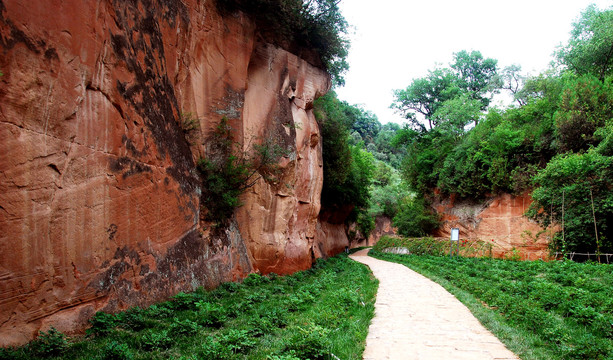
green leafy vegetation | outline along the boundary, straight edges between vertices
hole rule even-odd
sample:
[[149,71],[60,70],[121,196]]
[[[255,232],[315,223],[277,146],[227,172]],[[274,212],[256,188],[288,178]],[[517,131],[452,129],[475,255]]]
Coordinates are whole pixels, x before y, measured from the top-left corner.
[[383,252],[390,248],[400,248],[408,250],[410,254],[419,255],[443,256],[452,254],[462,256],[492,256],[492,250],[494,245],[485,241],[472,239],[461,240],[451,248],[450,240],[446,239],[427,237],[415,238],[383,236],[373,247],[374,251]]
[[340,0],[216,0],[218,9],[224,14],[233,13],[240,10],[253,18],[257,25],[257,29],[266,40],[276,44],[308,60],[313,59],[314,65],[320,65],[326,68],[331,75],[334,83],[340,85],[344,84],[343,74],[348,68],[347,58],[349,49],[348,32],[348,24],[342,15],[338,6]]
[[203,183],[202,198],[206,212],[205,218],[219,225],[225,225],[232,215],[235,208],[241,205],[239,197],[244,191],[252,186],[263,176],[267,180],[275,182],[274,176],[278,173],[277,161],[281,157],[287,155],[287,150],[275,143],[273,139],[265,139],[262,144],[255,144],[249,149],[245,151],[242,144],[234,140],[233,131],[225,116],[217,126],[215,130],[209,137],[207,143],[207,157],[198,160],[197,169],[200,174]]
[[[401,228],[419,228],[409,234],[413,236],[425,235],[431,229],[430,222],[420,226],[416,218],[427,218],[431,210],[429,204],[436,196],[455,196],[466,199],[482,199],[498,193],[524,194],[531,193],[535,201],[527,215],[545,226],[552,226],[559,231],[551,245],[552,250],[558,252],[613,252],[613,217],[611,173],[613,169],[613,56],[613,8],[602,10],[590,5],[575,23],[568,43],[557,51],[558,68],[528,79],[520,74],[521,68],[515,65],[499,70],[496,60],[483,57],[479,52],[458,51],[449,67],[440,67],[430,71],[426,77],[414,80],[406,89],[396,90],[393,107],[410,121],[396,133],[392,143],[407,150],[400,171],[408,187],[415,195],[411,205],[403,209],[412,216],[403,216],[404,221],[394,221]],[[511,92],[518,105],[503,110],[489,107],[492,95],[504,89]]]
[[301,359],[327,359],[337,357],[343,359],[361,359],[369,324],[374,314],[374,304],[378,281],[372,277],[368,268],[349,259],[345,254],[326,260],[319,260],[311,269],[286,276],[250,274],[242,283],[226,283],[212,291],[199,289],[193,293],[179,293],[170,301],[154,305],[145,309],[136,308],[115,315],[98,312],[92,319],[87,337],[68,340],[53,328],[25,347],[14,349],[0,349],[0,359],[26,359],[43,358],[66,359]]
[[613,290],[613,273],[610,265],[587,263],[580,264],[569,261],[553,262],[536,261],[532,262],[509,261],[485,258],[448,257],[438,256],[397,255],[371,251],[374,257],[403,264],[441,284],[467,306],[479,320],[505,343],[509,348],[523,359],[611,359],[613,352],[613,301],[610,295]]
[[347,221],[357,221],[362,233],[367,236],[375,225],[367,215],[367,211],[370,198],[369,189],[373,181],[374,167],[374,156],[364,149],[361,144],[353,145],[350,142],[349,130],[356,120],[355,113],[362,114],[360,110],[338,100],[332,91],[315,102],[315,113],[321,130],[324,171],[324,181],[322,191],[322,205],[325,211],[347,213]]

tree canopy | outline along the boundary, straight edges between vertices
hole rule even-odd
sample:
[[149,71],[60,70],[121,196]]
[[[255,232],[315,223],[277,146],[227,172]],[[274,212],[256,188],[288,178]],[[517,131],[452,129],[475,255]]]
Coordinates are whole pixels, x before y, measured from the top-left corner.
[[611,9],[604,11],[600,11],[595,5],[591,5],[582,13],[578,20],[574,23],[570,38],[566,46],[561,47],[556,53],[557,58],[559,62],[570,70],[580,75],[589,74],[596,76],[599,80],[604,81],[605,77],[613,74],[613,25],[613,12]]
[[[413,80],[407,88],[394,91],[395,100],[391,107],[395,109],[407,119],[411,127],[422,132],[429,131],[438,126],[445,126],[458,132],[462,132],[466,126],[472,123],[477,124],[490,103],[492,97],[502,85],[497,68],[497,60],[483,57],[481,53],[477,51],[468,52],[464,50],[454,54],[454,62],[447,68],[438,68],[429,71],[426,77]],[[427,128],[422,122],[421,116],[426,120]]]

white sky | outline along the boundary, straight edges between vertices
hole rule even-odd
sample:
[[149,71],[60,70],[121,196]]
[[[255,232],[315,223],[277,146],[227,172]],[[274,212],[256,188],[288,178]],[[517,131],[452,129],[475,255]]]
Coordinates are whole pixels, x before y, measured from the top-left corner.
[[513,64],[521,64],[523,73],[537,74],[546,69],[553,58],[552,54],[556,46],[567,41],[572,27],[572,23],[589,4],[594,3],[602,10],[613,5],[613,0],[376,0],[341,0],[341,11],[353,29],[350,53],[348,59],[350,68],[345,77],[346,86],[336,89],[339,98],[353,104],[359,104],[377,115],[381,123],[394,122],[403,123],[405,119],[388,108],[393,100],[392,90],[407,87],[413,79],[425,76],[430,69],[434,69],[437,63],[447,67],[454,53],[463,50],[479,50],[484,57],[496,58],[500,68]]

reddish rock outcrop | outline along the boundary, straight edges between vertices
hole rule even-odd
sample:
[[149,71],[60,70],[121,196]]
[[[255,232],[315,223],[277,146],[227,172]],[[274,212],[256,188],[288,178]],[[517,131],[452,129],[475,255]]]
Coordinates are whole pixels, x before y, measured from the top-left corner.
[[500,257],[512,255],[512,250],[516,249],[520,257],[527,260],[544,259],[548,258],[548,252],[547,248],[549,240],[550,232],[544,230],[535,222],[530,220],[523,215],[530,205],[532,200],[529,195],[515,196],[508,194],[502,194],[480,202],[458,201],[452,196],[444,201],[440,201],[433,204],[436,210],[442,217],[442,225],[435,235],[448,238],[452,227],[460,228],[460,237],[466,239],[478,239],[493,243],[493,256]]
[[[255,24],[240,13],[224,18],[217,13],[211,1],[131,1],[105,0],[92,3],[74,0],[35,2],[12,0],[0,2],[0,169],[0,346],[20,344],[32,338],[38,330],[52,325],[65,332],[83,327],[96,310],[114,311],[165,299],[178,292],[240,278],[254,270],[285,273],[309,267],[314,256],[334,253],[346,239],[325,238],[325,251],[314,252],[322,177],[320,135],[311,110],[312,100],[329,90],[328,74],[281,49],[256,41]],[[243,198],[245,204],[227,230],[212,230],[200,221],[200,186],[193,161],[205,154],[204,140],[224,115],[246,144],[272,136],[291,153],[279,163],[283,170],[278,182],[260,180]],[[186,116],[197,121],[195,129],[181,127]]]

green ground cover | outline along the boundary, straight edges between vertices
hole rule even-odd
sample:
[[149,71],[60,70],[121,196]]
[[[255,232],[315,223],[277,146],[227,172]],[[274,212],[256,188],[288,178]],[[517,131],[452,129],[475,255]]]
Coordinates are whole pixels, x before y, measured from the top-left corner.
[[377,258],[402,264],[426,276],[442,285],[468,307],[479,320],[506,344],[508,348],[524,359],[613,359],[613,266],[591,263],[527,261],[523,262],[484,258],[449,257],[425,255],[394,255],[373,250],[369,254]]
[[374,314],[374,304],[378,282],[367,267],[351,260],[344,254],[319,262],[311,269],[288,276],[261,276],[253,273],[241,283],[226,283],[213,291],[198,290],[189,294],[179,293],[173,300],[143,309],[136,308],[116,315],[97,313],[85,338],[67,339],[60,333],[52,330],[43,334],[39,339],[20,349],[0,349],[0,359],[23,359],[42,358],[75,359],[254,359],[281,360],[308,359],[361,359],[369,324]]

